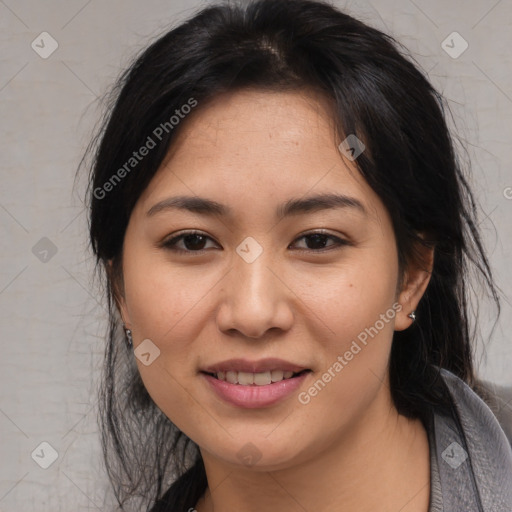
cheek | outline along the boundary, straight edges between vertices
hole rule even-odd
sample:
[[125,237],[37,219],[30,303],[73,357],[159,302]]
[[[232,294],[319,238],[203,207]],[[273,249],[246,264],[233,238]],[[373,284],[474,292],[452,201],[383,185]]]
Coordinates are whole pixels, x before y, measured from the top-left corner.
[[[125,286],[126,300],[131,320],[139,337],[143,337],[157,340],[161,343],[167,343],[172,339],[179,343],[185,325],[190,328],[198,323],[191,320],[201,309],[205,299],[209,293],[213,293],[218,277],[200,266],[192,268],[180,267],[170,263],[160,256],[150,255],[143,257],[135,256],[125,264]],[[189,330],[188,342],[191,339]]]
[[[349,429],[356,424],[371,408],[385,381],[394,328],[394,319],[396,312],[393,307],[393,287],[376,286],[341,279],[332,283],[333,289],[321,299],[312,297],[310,303],[316,313],[329,328],[327,336],[322,339],[317,352],[321,362],[314,378],[298,397],[303,412],[307,415],[310,430],[335,435],[340,428]],[[333,420],[331,411],[339,411],[337,419]]]
[[213,293],[218,278],[201,271],[197,266],[197,271],[172,267],[169,262],[159,262],[154,254],[149,256],[134,255],[124,266],[124,276],[126,300],[133,328],[135,350],[144,339],[150,339],[160,350],[159,355],[148,367],[136,358],[139,373],[152,399],[179,429],[189,434],[191,426],[190,411],[197,411],[198,403],[190,391],[190,381],[196,369],[198,351],[194,348],[201,338],[201,332],[204,327],[204,308],[208,301],[208,292]]
[[[343,403],[355,405],[354,398],[358,395],[364,403],[364,395],[371,396],[385,377],[394,329],[394,321],[397,311],[400,307],[395,301],[395,289],[398,269],[392,251],[381,251],[364,252],[327,273],[319,272],[310,275],[303,285],[303,299],[310,318],[320,319],[323,330],[326,335],[322,342],[323,354],[319,379],[323,376],[332,393],[325,393],[322,400],[332,401],[332,405]],[[321,389],[323,384],[319,383],[317,388]]]
[[[380,319],[380,315],[385,313],[394,305],[396,295],[397,265],[392,257],[376,256],[384,251],[361,251],[341,263],[329,268],[317,268],[293,277],[294,282],[300,283],[299,294],[309,310],[320,319],[333,338],[346,342],[348,338],[353,338],[366,328],[373,325]],[[394,310],[387,315],[394,318]],[[378,330],[387,330],[382,328],[380,321]]]

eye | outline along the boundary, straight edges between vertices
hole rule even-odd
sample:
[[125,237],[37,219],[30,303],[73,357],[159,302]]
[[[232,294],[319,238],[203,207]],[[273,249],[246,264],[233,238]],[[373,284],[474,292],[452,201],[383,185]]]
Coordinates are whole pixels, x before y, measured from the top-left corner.
[[[342,246],[346,245],[350,245],[350,242],[338,237],[327,233],[322,231],[308,233],[296,239],[297,240],[303,240],[310,241],[305,243],[309,246],[302,250],[317,252],[322,252],[326,250],[330,250],[333,248]],[[326,247],[326,243],[329,239],[334,240],[334,243]],[[314,247],[309,247],[312,245]]]
[[[200,232],[193,231],[183,233],[164,242],[161,246],[170,250],[181,253],[190,253],[194,252],[201,253],[206,249],[204,247],[207,240],[212,240],[210,237]],[[182,240],[185,247],[185,249],[177,246]]]

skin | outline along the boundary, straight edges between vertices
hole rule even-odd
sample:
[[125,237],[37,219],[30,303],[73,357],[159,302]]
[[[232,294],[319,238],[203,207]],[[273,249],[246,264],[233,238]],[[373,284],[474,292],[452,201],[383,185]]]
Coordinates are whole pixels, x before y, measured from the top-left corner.
[[[117,300],[124,322],[132,331],[135,348],[148,337],[161,352],[149,367],[136,360],[142,379],[155,403],[201,450],[210,487],[195,507],[198,512],[239,510],[334,511],[428,512],[430,485],[429,446],[423,423],[400,416],[391,401],[387,372],[393,331],[407,329],[413,321],[406,315],[415,309],[428,284],[433,254],[425,251],[426,268],[412,262],[406,270],[401,288],[395,237],[388,211],[351,162],[340,153],[328,104],[312,92],[269,92],[248,90],[219,96],[207,105],[201,105],[184,121],[171,152],[135,206],[126,231],[123,252],[123,284]],[[298,391],[274,406],[251,410],[238,408],[217,399],[198,373],[201,367],[235,357],[253,360],[276,356],[313,370]],[[402,308],[307,406],[299,402],[297,394],[306,390],[349,348],[353,340],[397,302]],[[367,213],[349,207],[311,212],[277,220],[273,211],[287,200],[324,192],[337,192],[360,200]],[[149,217],[145,213],[158,202],[174,195],[203,196],[233,208],[234,216],[221,219],[169,208]],[[161,244],[186,230],[198,230],[208,237],[202,245],[177,243],[188,254],[179,254]],[[254,238],[264,250],[253,263],[247,263],[235,250],[248,235]],[[350,243],[338,246],[335,239],[325,238],[326,250],[303,235],[321,229]],[[252,466],[245,465],[237,455],[249,441],[262,457]]]

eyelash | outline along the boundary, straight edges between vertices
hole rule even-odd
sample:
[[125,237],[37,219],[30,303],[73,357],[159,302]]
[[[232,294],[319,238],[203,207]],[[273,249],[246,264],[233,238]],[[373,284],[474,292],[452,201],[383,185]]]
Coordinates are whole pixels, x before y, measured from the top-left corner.
[[[187,236],[194,235],[205,237],[206,239],[213,240],[212,238],[199,231],[187,231],[162,243],[162,247],[177,253],[184,254],[202,254],[209,249],[202,249],[194,251],[176,248],[176,244],[182,239]],[[304,234],[296,239],[295,242],[309,236],[318,235],[335,240],[337,242],[325,249],[297,249],[298,251],[303,252],[323,253],[343,246],[352,245],[349,241],[321,231],[315,231]]]

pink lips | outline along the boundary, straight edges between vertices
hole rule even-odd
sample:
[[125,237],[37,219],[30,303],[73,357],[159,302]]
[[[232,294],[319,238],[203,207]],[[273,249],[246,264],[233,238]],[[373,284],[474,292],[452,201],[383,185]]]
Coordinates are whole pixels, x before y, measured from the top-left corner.
[[241,408],[252,409],[266,407],[270,406],[289,396],[298,389],[311,372],[308,371],[291,378],[265,385],[248,385],[232,384],[205,373],[200,374],[219,398],[230,404]]

